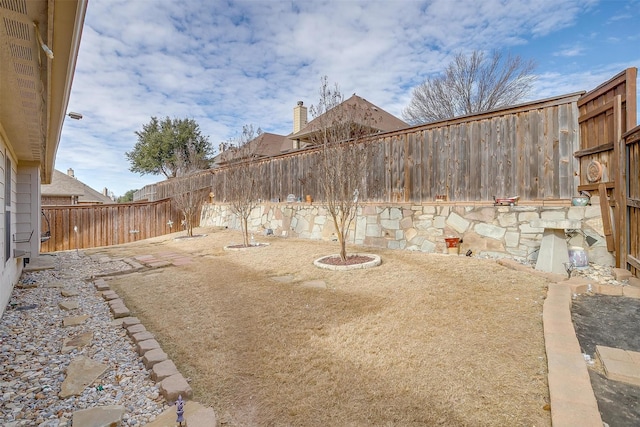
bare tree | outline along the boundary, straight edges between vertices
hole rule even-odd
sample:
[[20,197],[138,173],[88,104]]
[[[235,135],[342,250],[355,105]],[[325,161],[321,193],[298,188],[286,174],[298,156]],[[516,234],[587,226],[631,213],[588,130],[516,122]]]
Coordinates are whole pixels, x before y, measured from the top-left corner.
[[182,224],[189,237],[193,237],[193,229],[199,216],[202,205],[206,198],[207,188],[203,189],[198,187],[197,182],[192,174],[180,177],[174,178],[174,189],[175,193],[172,198],[177,207],[180,211],[183,217]]
[[359,193],[365,181],[366,171],[363,165],[367,164],[371,151],[366,143],[361,142],[364,136],[376,132],[374,126],[376,122],[373,111],[357,103],[345,103],[337,85],[330,87],[326,76],[321,80],[320,98],[318,104],[309,108],[314,119],[313,132],[310,136],[310,142],[319,147],[319,163],[316,178],[323,193],[323,200],[332,218],[340,246],[340,256],[343,261],[347,260],[346,244],[350,227],[357,214],[360,201]]
[[525,61],[519,56],[508,55],[505,59],[501,52],[493,52],[489,58],[482,51],[474,51],[468,56],[459,53],[441,75],[428,79],[414,89],[410,103],[403,112],[403,118],[412,124],[427,123],[470,114],[477,113],[515,104],[526,96],[531,89],[535,77],[532,73],[535,67],[534,61]]
[[189,160],[193,159],[194,153],[190,151],[197,148],[188,145],[183,154],[177,156],[176,166],[176,170],[179,175],[175,178],[171,178],[173,186],[173,201],[182,214],[183,219],[182,223],[189,237],[193,237],[193,229],[199,216],[200,211],[208,193],[208,187],[201,187],[197,178],[198,167]]
[[253,125],[245,125],[241,136],[226,151],[230,157],[229,161],[230,165],[225,180],[226,194],[231,205],[232,211],[240,218],[244,246],[250,246],[248,226],[248,220],[253,210],[257,207],[259,199],[258,186],[260,178],[256,164],[256,160],[259,147],[259,137],[262,133],[260,128],[254,129]]

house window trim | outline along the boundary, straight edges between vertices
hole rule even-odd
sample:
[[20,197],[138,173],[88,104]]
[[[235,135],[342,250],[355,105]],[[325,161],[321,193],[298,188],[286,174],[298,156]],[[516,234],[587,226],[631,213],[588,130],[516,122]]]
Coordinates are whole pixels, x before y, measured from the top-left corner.
[[12,224],[11,220],[12,206],[12,162],[7,152],[5,152],[5,182],[4,186],[5,192],[4,197],[5,241],[5,263],[11,259],[12,237]]

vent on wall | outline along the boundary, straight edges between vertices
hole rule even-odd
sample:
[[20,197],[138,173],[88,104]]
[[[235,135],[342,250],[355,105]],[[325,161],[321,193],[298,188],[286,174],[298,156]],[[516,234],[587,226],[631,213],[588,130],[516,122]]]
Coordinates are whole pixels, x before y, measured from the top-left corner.
[[12,43],[11,42],[10,47],[11,54],[14,58],[21,59],[28,61],[33,61],[32,50],[28,47],[24,46]]
[[[20,131],[24,142],[28,138],[28,145],[24,144],[22,153],[30,160],[39,160],[43,154],[40,145],[42,138],[42,121],[39,116],[42,112],[42,105],[44,101],[39,94],[46,93],[46,88],[39,84],[42,70],[37,67],[41,64],[38,47],[33,19],[29,14],[28,8],[29,4],[26,0],[0,0],[0,9],[2,17],[0,21],[0,34],[6,37],[5,50],[2,59],[7,61],[2,68],[2,72],[13,71],[13,79],[7,79],[8,87],[7,93],[12,95],[17,105],[21,106],[20,118],[21,124],[17,122],[16,126]],[[39,6],[34,5],[34,11],[38,10]],[[30,138],[33,134],[34,138]]]
[[3,19],[4,23],[6,32],[8,36],[17,39],[27,41],[31,41],[31,35],[32,31],[30,26],[26,23],[7,18]]
[[[11,99],[12,109],[0,109],[4,126],[6,120],[5,131],[10,140],[22,141],[15,145],[17,157],[27,161],[41,161],[45,151],[47,114],[46,107],[49,62],[40,46],[36,31],[44,35],[48,35],[48,14],[54,2],[50,0],[39,1],[21,0],[0,0],[0,69],[2,96]],[[40,21],[42,26],[39,30],[35,24]]]
[[35,90],[35,83],[33,80],[29,80],[18,78],[17,81],[20,88],[30,89]]
[[25,76],[32,77],[36,74],[34,72],[34,68],[31,64],[15,63],[14,62],[14,67],[16,74],[17,74]]
[[26,4],[26,0],[0,0],[0,8],[8,9],[9,10],[26,15],[27,13]]

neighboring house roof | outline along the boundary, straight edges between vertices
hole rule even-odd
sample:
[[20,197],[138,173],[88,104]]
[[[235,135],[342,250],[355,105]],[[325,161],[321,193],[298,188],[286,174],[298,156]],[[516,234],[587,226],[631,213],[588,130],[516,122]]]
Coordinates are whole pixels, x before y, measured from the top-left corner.
[[286,136],[265,132],[260,135],[249,142],[245,148],[241,150],[233,146],[223,151],[214,157],[214,165],[224,165],[232,161],[238,161],[250,156],[255,159],[258,158],[271,157],[280,154],[282,150],[283,144],[291,145],[291,141]]
[[[363,98],[353,94],[350,98],[333,108],[340,109],[344,105],[355,105],[359,111],[370,113],[374,123],[367,122],[361,117],[359,118],[363,121],[358,124],[363,124],[368,126],[372,126],[374,130],[385,132],[398,130],[410,127],[410,125],[394,116]],[[298,132],[288,135],[288,138],[292,140],[308,140],[311,135],[317,130],[322,120],[321,116],[315,118],[311,121],[302,129]],[[325,113],[330,115],[333,109]]]
[[[315,118],[299,131],[286,136],[270,133],[263,133],[247,144],[246,149],[240,150],[233,146],[226,149],[213,158],[214,167],[221,166],[250,157],[255,159],[274,156],[294,150],[294,141],[298,140],[308,142],[312,134],[317,131],[322,118],[322,116]],[[362,117],[356,117],[356,122],[372,127],[372,133],[392,131],[408,128],[410,125],[355,94],[334,108],[339,110],[344,105],[356,105],[357,111],[362,113]],[[369,112],[372,120],[365,120],[364,114]],[[333,109],[324,114],[332,114]]]
[[90,203],[101,204],[110,204],[115,203],[111,198],[91,188],[74,177],[57,170],[54,170],[51,184],[41,185],[41,195],[52,197],[78,197],[78,203],[86,204]]
[[[280,154],[283,142],[289,141],[287,137],[283,135],[274,134],[270,133],[263,133],[258,139],[257,137],[258,150],[263,157],[268,157]],[[290,140],[288,143],[290,144]]]

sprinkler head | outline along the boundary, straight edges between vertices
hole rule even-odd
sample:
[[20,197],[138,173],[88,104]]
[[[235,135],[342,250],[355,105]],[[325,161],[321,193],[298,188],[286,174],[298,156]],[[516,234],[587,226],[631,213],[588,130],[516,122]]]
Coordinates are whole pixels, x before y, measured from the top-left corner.
[[571,277],[572,272],[575,267],[574,263],[572,262],[564,262],[563,264],[566,271],[568,275],[568,278],[572,278]]

